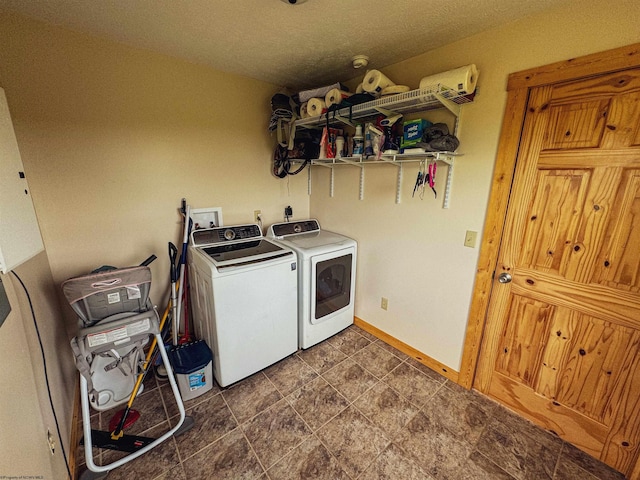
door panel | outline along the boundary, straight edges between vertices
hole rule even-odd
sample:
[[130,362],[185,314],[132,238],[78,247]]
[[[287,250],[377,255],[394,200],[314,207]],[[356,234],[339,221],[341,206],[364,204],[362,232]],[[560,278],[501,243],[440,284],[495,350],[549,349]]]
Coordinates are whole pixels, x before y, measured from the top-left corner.
[[519,296],[513,294],[506,318],[505,326],[500,345],[498,358],[496,364],[496,370],[505,375],[532,387],[534,386],[534,378],[543,351],[540,347],[547,336],[548,320],[553,308],[545,303]]
[[608,149],[622,148],[632,146],[638,146],[638,125],[634,125],[634,119],[638,118],[640,106],[640,93],[632,92],[624,95],[621,95],[613,100],[607,116],[606,126],[602,143],[602,147]]
[[[638,447],[640,443],[640,430],[638,426],[640,422],[640,374],[640,355],[636,354],[625,367],[628,371],[628,381],[620,384],[620,393],[617,397],[618,402],[616,411],[612,415],[608,436],[603,445],[603,449],[600,458],[608,464],[614,466],[625,473],[630,473],[638,460]],[[640,476],[636,469],[628,478],[635,480]],[[638,339],[636,335],[636,343],[635,347],[637,352]]]
[[606,441],[609,429],[604,425],[574,411],[558,402],[549,400],[522,384],[497,372],[492,380],[488,394],[513,410],[564,439],[575,438],[571,443],[596,458],[600,457],[602,446]]
[[595,258],[604,237],[610,215],[612,201],[610,192],[618,188],[621,170],[617,168],[599,166],[591,170],[591,180],[584,204],[581,205],[579,229],[569,244],[569,253],[564,271],[565,278],[578,282],[589,283],[596,265]]
[[[558,308],[550,333],[560,339],[560,346],[556,343],[553,349],[545,352],[543,364],[547,364],[556,374],[552,381],[542,375],[536,390],[545,396],[579,412],[603,424],[607,418],[609,402],[615,403],[614,389],[618,382],[625,380],[624,363],[632,346],[635,334],[634,330],[603,321],[596,318],[563,308]],[[637,353],[634,346],[632,356]]]
[[514,281],[503,285],[494,281],[487,313],[487,322],[475,386],[624,473],[633,472],[640,443],[640,246],[640,149],[639,145],[640,105],[640,68],[627,71],[531,89],[523,126],[513,183],[495,274],[510,273]]
[[598,146],[602,137],[605,125],[605,114],[609,105],[609,99],[597,100],[564,104],[556,104],[550,108],[550,117],[542,150],[553,149],[586,148]]
[[609,234],[605,240],[603,248],[596,265],[593,281],[597,283],[615,288],[636,292],[640,291],[640,239],[640,170],[626,170],[620,183],[619,191],[612,209],[611,224],[608,230]]
[[568,239],[574,238],[580,217],[579,213],[585,200],[585,196],[591,173],[590,171],[564,170],[540,170],[538,174],[537,183],[533,196],[532,206],[527,216],[528,220],[526,227],[520,264],[524,267],[538,269],[542,271],[556,273],[564,276],[564,268],[571,254],[571,250],[564,247]]

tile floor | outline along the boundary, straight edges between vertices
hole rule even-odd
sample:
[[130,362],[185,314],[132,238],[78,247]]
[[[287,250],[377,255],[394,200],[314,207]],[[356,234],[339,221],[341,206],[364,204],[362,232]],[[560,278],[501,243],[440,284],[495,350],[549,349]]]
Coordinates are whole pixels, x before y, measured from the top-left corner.
[[[212,391],[185,403],[186,412],[195,419],[195,427],[183,435],[169,440],[147,454],[110,472],[108,479],[231,479],[285,480],[290,479],[364,480],[380,479],[399,480],[453,480],[476,479],[531,480],[594,480],[623,479],[621,475],[558,438],[538,428],[478,393],[465,390],[357,327],[353,326],[313,348],[299,352],[264,370],[228,388],[214,387]],[[178,411],[168,385],[149,378],[135,407],[142,416],[126,433],[156,436],[165,432]],[[113,411],[93,416],[94,428],[105,429]],[[102,451],[95,461],[111,462],[120,452]]]

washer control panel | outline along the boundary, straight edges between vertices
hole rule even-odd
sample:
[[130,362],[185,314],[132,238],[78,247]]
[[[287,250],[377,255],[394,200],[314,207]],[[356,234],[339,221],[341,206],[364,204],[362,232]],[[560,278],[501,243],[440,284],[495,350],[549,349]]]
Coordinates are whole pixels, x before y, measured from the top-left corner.
[[275,237],[279,237],[296,234],[315,232],[321,230],[317,220],[312,219],[298,222],[291,222],[275,224],[270,227]]
[[196,230],[192,232],[191,236],[193,245],[205,245],[225,242],[258,238],[262,238],[262,233],[258,224],[250,224],[248,225],[243,225],[224,227]]

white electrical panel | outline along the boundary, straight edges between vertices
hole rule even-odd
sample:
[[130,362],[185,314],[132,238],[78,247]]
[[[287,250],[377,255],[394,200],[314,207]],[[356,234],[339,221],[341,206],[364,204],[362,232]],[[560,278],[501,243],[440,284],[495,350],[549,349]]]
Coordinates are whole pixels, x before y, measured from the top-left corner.
[[45,249],[43,244],[37,220],[16,139],[4,90],[0,87],[0,271],[5,274]]

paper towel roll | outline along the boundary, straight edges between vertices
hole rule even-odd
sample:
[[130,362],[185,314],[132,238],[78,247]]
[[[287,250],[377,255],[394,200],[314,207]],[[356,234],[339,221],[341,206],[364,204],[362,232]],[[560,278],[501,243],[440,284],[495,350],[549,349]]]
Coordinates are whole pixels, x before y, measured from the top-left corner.
[[381,96],[404,93],[410,91],[410,87],[409,87],[405,85],[393,85],[395,86],[390,86],[383,89],[380,93]]
[[454,90],[463,96],[474,92],[477,84],[478,75],[478,71],[475,64],[465,66],[421,79],[420,84],[420,89],[428,88],[435,85],[440,84]]
[[308,101],[307,108],[307,112],[309,117],[321,116],[323,110],[327,107],[324,99],[320,98],[312,98]]
[[352,94],[350,93],[336,88],[331,90],[326,94],[325,99],[326,107],[329,108],[333,105],[339,104],[344,98],[348,98]]
[[363,82],[363,87],[365,91],[370,92],[374,92],[378,93],[387,87],[396,85],[391,80],[378,70],[370,70],[365,76]]
[[340,88],[342,85],[338,82],[324,87],[323,87],[302,91],[298,94],[300,102],[305,102],[313,98],[317,98],[324,97],[328,91],[334,88]]
[[309,116],[307,109],[308,108],[308,104],[309,103],[305,102],[301,104],[300,109],[300,118],[305,119],[303,118],[308,118]]

